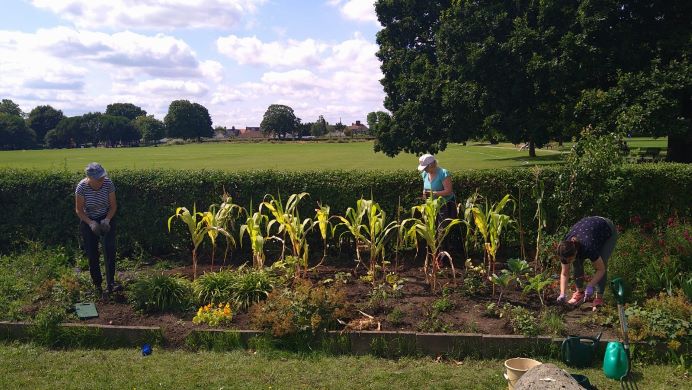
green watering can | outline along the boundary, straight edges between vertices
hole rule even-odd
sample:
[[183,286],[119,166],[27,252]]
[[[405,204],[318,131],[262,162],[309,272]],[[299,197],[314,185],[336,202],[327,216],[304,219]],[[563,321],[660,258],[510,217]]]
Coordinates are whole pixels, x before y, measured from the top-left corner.
[[564,363],[571,367],[587,367],[592,364],[598,344],[602,334],[600,332],[596,338],[590,337],[569,335],[563,342],[561,348],[561,356]]
[[621,388],[630,388],[629,384],[634,386],[631,388],[637,388],[635,383],[631,375],[631,365],[628,335],[627,320],[624,308],[625,300],[625,290],[624,281],[620,278],[615,278],[610,283],[611,289],[617,302],[623,337],[623,343],[617,342],[610,342],[607,346],[603,363],[603,369],[605,376],[612,379],[621,380]]

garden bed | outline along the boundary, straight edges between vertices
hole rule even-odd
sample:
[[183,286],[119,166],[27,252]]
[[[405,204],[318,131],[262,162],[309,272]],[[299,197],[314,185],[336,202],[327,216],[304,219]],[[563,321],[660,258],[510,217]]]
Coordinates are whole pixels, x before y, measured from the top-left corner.
[[[347,279],[346,283],[340,282],[338,287],[345,292],[346,301],[352,304],[349,318],[343,318],[344,322],[365,317],[359,311],[374,317],[371,323],[359,330],[377,330],[377,323],[382,331],[453,333],[472,333],[498,335],[515,334],[506,318],[494,318],[487,315],[487,305],[497,301],[497,296],[466,296],[461,293],[463,289],[463,278],[461,274],[454,280],[449,271],[438,278],[439,291],[432,292],[420,267],[402,267],[397,274],[403,282],[401,288],[395,296],[389,291],[376,292],[371,283],[355,278],[352,267],[322,266],[309,274],[308,278],[315,284],[339,278]],[[88,324],[96,324],[130,326],[137,325],[160,327],[168,345],[175,347],[183,344],[186,336],[194,329],[209,329],[207,325],[196,325],[191,322],[195,312],[144,314],[137,311],[127,303],[124,294],[117,294],[109,302],[97,302],[99,317],[82,321]],[[546,302],[557,318],[562,318],[564,323],[551,324],[553,328],[544,330],[543,334],[556,337],[572,334],[594,336],[603,331],[603,338],[617,339],[617,327],[599,325],[600,318],[604,317],[603,311],[594,314],[589,303],[578,308],[570,309],[564,306],[553,305],[554,297],[547,296]],[[514,306],[524,307],[537,316],[542,306],[537,298],[523,295],[515,287],[504,293],[501,304],[508,303]],[[253,329],[248,311],[240,311],[233,314],[233,321],[226,327],[236,329]],[[192,278],[192,267],[177,267],[164,273]],[[198,264],[198,274],[211,271],[209,264]],[[606,307],[605,312],[612,316],[614,309]]]

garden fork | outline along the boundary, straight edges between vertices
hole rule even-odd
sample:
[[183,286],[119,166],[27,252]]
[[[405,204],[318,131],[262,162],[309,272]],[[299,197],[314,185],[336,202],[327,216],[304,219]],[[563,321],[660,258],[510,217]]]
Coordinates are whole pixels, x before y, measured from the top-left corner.
[[628,331],[627,320],[624,305],[625,301],[624,286],[622,281],[619,277],[611,281],[611,287],[617,301],[619,316],[623,338],[623,346],[627,356],[627,371],[620,379],[620,387],[624,390],[638,390],[638,387],[634,378],[632,375],[632,369],[631,356],[629,346]]

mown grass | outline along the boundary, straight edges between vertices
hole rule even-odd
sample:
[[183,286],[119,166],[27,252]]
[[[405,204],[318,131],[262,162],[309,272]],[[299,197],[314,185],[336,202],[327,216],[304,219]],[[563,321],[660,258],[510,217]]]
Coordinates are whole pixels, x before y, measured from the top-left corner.
[[[501,360],[466,360],[462,362],[438,362],[430,358],[405,358],[397,360],[380,359],[369,356],[351,356],[297,355],[292,353],[235,351],[223,353],[156,350],[149,357],[143,357],[137,349],[56,351],[23,344],[0,344],[0,389],[48,389],[61,388],[78,389],[111,388],[116,389],[191,388],[218,389],[471,389],[497,389],[506,388]],[[684,369],[668,365],[635,367],[640,389],[678,389],[690,388],[690,381]],[[618,382],[605,378],[599,368],[571,371],[586,375],[598,389],[620,389]]]
[[[33,168],[55,170],[82,171],[89,162],[98,161],[107,169],[129,168],[216,169],[229,171],[263,169],[295,171],[340,169],[345,170],[413,170],[417,165],[417,156],[405,153],[393,158],[373,152],[373,142],[333,143],[211,143],[168,146],[128,148],[98,148],[16,151],[0,151],[0,167]],[[537,150],[537,158],[529,158],[528,151],[519,151],[511,144],[488,145],[476,144],[463,145],[453,144],[437,156],[442,166],[453,171],[488,168],[514,167],[538,164],[553,164],[561,160],[561,152],[554,150]]]

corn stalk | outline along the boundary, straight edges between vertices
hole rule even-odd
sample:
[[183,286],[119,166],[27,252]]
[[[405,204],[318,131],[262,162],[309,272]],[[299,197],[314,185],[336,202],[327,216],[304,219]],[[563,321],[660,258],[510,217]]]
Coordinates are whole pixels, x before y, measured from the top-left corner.
[[196,279],[197,267],[197,250],[200,244],[202,243],[207,232],[207,228],[206,224],[208,220],[207,212],[196,212],[196,205],[193,205],[193,210],[191,213],[186,207],[178,207],[174,215],[168,218],[168,230],[171,231],[171,223],[174,218],[178,218],[186,224],[192,243],[193,280]]
[[260,210],[267,209],[274,218],[267,224],[267,234],[270,235],[273,227],[276,226],[277,231],[276,234],[287,236],[291,244],[292,255],[299,260],[296,270],[296,277],[300,277],[300,271],[307,272],[309,248],[307,241],[307,233],[311,230],[314,225],[312,219],[306,218],[301,221],[298,209],[298,204],[308,193],[304,192],[299,194],[293,194],[287,199],[285,206],[281,200],[281,196],[277,199],[270,195],[266,195],[264,200],[260,206]]
[[239,236],[241,244],[242,245],[244,235],[248,236],[253,254],[253,267],[258,270],[261,270],[264,266],[265,261],[264,246],[266,239],[262,231],[262,226],[267,224],[268,217],[257,211],[250,215],[246,218],[245,224],[241,225],[239,231]]

